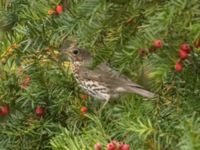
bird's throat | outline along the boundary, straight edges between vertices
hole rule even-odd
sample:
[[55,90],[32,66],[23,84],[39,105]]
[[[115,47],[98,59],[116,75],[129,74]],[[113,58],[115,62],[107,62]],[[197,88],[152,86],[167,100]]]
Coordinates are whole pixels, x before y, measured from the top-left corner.
[[81,65],[81,63],[79,61],[76,61],[72,62],[72,70],[75,77],[78,73]]

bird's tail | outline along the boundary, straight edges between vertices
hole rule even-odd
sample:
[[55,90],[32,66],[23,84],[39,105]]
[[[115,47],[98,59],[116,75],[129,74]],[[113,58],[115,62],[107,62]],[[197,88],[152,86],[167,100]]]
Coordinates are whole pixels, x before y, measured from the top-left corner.
[[155,96],[155,94],[147,90],[146,90],[139,86],[132,85],[128,85],[126,88],[128,92],[133,93],[135,93],[144,97],[149,98],[154,98]]

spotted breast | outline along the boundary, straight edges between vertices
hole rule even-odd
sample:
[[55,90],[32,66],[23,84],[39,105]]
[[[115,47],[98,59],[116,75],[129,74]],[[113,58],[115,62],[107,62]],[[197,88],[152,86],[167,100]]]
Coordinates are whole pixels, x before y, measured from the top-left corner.
[[100,83],[96,81],[87,79],[82,77],[79,70],[80,68],[80,64],[78,63],[74,63],[72,67],[72,69],[74,77],[76,80],[79,86],[87,93],[91,96],[97,99],[102,100],[109,100],[111,96],[111,93],[110,89],[105,85],[107,84]]

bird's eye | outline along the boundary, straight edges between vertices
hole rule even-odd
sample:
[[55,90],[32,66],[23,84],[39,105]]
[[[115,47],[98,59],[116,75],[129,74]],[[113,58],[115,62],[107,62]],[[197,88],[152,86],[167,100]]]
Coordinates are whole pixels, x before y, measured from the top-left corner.
[[79,51],[77,50],[73,50],[73,54],[76,55],[80,54],[79,53]]

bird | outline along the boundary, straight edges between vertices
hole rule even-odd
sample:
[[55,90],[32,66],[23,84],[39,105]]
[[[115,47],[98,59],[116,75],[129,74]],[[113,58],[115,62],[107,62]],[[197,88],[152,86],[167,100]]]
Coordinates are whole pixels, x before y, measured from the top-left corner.
[[101,63],[94,68],[89,67],[92,63],[94,60],[92,56],[86,49],[80,48],[75,44],[71,44],[71,45],[67,47],[64,43],[60,49],[61,51],[64,56],[66,55],[70,62],[72,66],[72,72],[75,79],[78,84],[81,88],[85,92],[92,97],[99,100],[108,101],[112,99],[117,99],[123,93],[132,93],[140,95],[147,98],[154,98],[155,94],[154,93],[144,89],[143,87],[138,84],[137,84],[132,81],[127,77],[126,76],[121,74],[113,69],[106,63],[105,62]]

